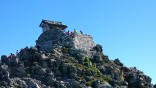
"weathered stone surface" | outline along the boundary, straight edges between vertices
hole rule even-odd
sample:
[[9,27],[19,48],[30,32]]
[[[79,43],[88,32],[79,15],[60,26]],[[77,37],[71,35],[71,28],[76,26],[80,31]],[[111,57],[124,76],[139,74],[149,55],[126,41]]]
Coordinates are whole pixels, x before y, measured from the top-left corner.
[[93,40],[93,39],[90,35],[84,34],[75,34],[73,39],[74,45],[75,48],[79,50],[80,48],[80,50],[89,51],[96,45]]
[[101,45],[98,44],[92,48],[94,49],[98,52],[103,52],[103,50]]
[[93,60],[98,63],[102,61],[102,59],[101,52],[96,52],[93,56]]
[[[41,46],[41,50],[48,51],[52,50],[54,47],[55,46],[62,45],[68,43],[69,44],[69,45],[69,47],[72,47],[70,46],[71,44],[72,46],[71,42],[71,41],[72,41],[70,37],[64,33],[64,31],[56,29],[52,29],[54,30],[49,30],[45,32],[44,32],[41,34],[36,42],[36,44],[40,45]],[[69,43],[68,42],[70,42],[70,43]]]
[[100,84],[101,87],[99,88],[113,88],[108,82],[104,82],[101,86]]
[[[57,29],[52,29],[54,30],[49,30],[45,32],[42,33],[36,42],[36,44],[41,46],[41,50],[47,51],[51,51],[53,49],[58,46],[63,46],[67,49],[68,48],[70,48],[70,50],[74,50],[77,52],[71,51],[69,52],[76,54],[77,54],[81,52],[86,52],[85,54],[89,56],[90,56],[90,52],[91,54],[90,50],[96,45],[93,40],[93,39],[90,35],[84,34],[75,34],[67,35],[64,33],[65,32]],[[99,46],[98,48],[100,48]]]

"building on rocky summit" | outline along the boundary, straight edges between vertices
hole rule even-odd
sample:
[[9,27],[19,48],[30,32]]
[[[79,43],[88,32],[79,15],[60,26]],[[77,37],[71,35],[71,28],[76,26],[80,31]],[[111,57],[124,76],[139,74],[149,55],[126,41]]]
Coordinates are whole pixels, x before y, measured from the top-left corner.
[[47,31],[48,30],[57,29],[64,30],[68,27],[61,22],[55,21],[46,20],[42,20],[42,21],[39,26],[40,27],[42,28],[43,32]]
[[88,52],[86,53],[90,53],[90,51],[95,45],[96,47],[96,45],[93,40],[94,39],[90,36],[91,35],[78,33],[74,34],[74,33],[70,35],[68,35],[65,33],[65,29],[68,27],[66,25],[62,24],[62,22],[51,21],[47,20],[42,20],[42,21],[39,26],[40,27],[42,28],[43,32],[38,38],[38,40],[36,40],[36,45],[40,45],[41,46],[41,50],[45,51],[49,51],[54,49],[56,46],[69,47],[70,47],[70,50],[83,51]]

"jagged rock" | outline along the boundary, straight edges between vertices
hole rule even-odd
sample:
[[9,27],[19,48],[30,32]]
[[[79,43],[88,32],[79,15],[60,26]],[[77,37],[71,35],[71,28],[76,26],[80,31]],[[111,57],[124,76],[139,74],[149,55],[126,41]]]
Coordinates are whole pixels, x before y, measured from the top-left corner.
[[[140,76],[141,79],[142,77],[141,81],[145,80],[146,82],[151,83],[152,79],[148,76],[143,74],[142,76],[140,73],[139,77]],[[143,78],[144,78],[144,79],[143,80]]]
[[102,52],[103,50],[101,45],[98,44],[94,47],[92,48],[94,49],[98,52]]
[[10,59],[10,64],[8,64],[12,67],[19,65],[18,64],[18,62],[19,58],[15,57],[17,58]]
[[115,63],[120,66],[123,66],[123,62],[122,64],[119,59],[115,59],[114,62]]
[[9,62],[9,58],[5,55],[3,55],[1,56],[1,60],[2,64],[4,61],[5,63]]
[[129,88],[126,86],[121,86],[118,88]]
[[43,59],[47,59],[49,57],[45,56],[45,54],[42,54],[41,57]]
[[113,68],[111,67],[106,66],[102,68],[101,71],[103,74],[109,75],[113,75]]
[[53,76],[48,75],[44,77],[43,81],[46,85],[50,86],[54,86],[56,79],[53,78]]
[[54,72],[56,77],[60,77],[61,76],[61,72],[59,70],[55,70],[55,72]]
[[105,63],[108,63],[109,61],[109,59],[107,55],[103,55],[103,57],[102,57]]
[[152,87],[156,88],[156,84]]
[[100,81],[98,80],[94,81],[92,84],[92,88],[113,88],[108,82],[100,83]]
[[61,68],[61,72],[64,77],[66,77],[68,73],[68,65],[64,64],[63,64]]
[[[66,50],[67,49],[75,49],[79,51],[83,51],[81,52],[85,51],[88,52],[85,54],[89,56],[91,55],[90,52],[91,54],[90,50],[96,45],[93,41],[91,36],[86,34],[73,34],[69,36],[70,35],[66,35],[63,31],[56,29],[52,29],[54,30],[50,30],[42,33],[36,42],[37,42],[37,45],[41,45],[41,50],[47,51],[51,51],[52,50],[57,46],[64,46]],[[73,51],[70,52],[74,53]],[[102,51],[101,49],[100,51]]]
[[105,83],[101,84],[101,87],[99,88],[114,88],[107,82],[103,82]]
[[33,66],[31,71],[33,74],[40,75],[44,75],[46,72],[46,70],[40,66],[36,65],[38,66]]
[[34,62],[38,61],[42,61],[42,57],[40,53],[36,52],[34,53],[36,54],[32,54],[32,59],[31,57],[32,60],[30,61]]
[[93,60],[98,63],[100,63],[102,60],[101,52],[96,52],[93,57],[94,59]]
[[80,84],[75,80],[71,80],[70,83],[71,84],[70,87],[73,88],[80,88]]
[[18,68],[13,68],[12,67],[10,76],[13,77],[25,77],[26,75],[25,68],[23,67],[16,67]]
[[91,76],[86,76],[84,77],[85,81],[90,81],[94,78]]
[[8,70],[8,66],[4,64],[5,65],[1,65],[0,68],[0,80],[5,81],[7,81],[9,78],[9,74],[10,74]]
[[[62,30],[54,29],[52,30],[47,31],[43,33],[42,33],[37,41],[36,41],[38,45],[41,45],[41,50],[47,51],[53,49],[53,48],[55,44],[60,45],[65,41],[68,41],[66,40],[71,41],[70,37],[67,36]],[[69,44],[71,44],[70,42]]]
[[28,88],[42,88],[36,81],[32,79],[28,79],[27,82]]
[[74,45],[75,48],[79,50],[79,49],[85,51],[89,51],[96,45],[93,41],[91,36],[86,34],[75,34],[73,39]]
[[8,87],[8,83],[4,81],[2,81],[1,80],[0,85],[2,88]]
[[126,77],[125,78],[129,84],[127,85],[130,87],[150,87],[153,85],[150,85],[151,81],[151,80],[152,79],[147,76],[139,74],[136,74],[131,72],[131,73],[126,74]]
[[93,71],[89,70],[88,70],[84,73],[88,76],[91,76],[95,73]]
[[48,65],[50,68],[54,68],[56,64],[55,65],[56,61],[55,59],[51,59],[48,61]]
[[121,66],[121,70],[123,70],[125,72],[130,72],[130,69],[127,67],[123,66],[122,68]]

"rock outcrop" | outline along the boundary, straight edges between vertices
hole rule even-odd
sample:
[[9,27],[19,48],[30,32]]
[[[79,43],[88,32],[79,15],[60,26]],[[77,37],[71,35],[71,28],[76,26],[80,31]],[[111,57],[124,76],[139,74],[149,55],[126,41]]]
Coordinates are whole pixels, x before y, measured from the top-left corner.
[[48,30],[41,34],[36,42],[37,45],[40,45],[40,51],[35,47],[33,47],[21,49],[19,53],[14,58],[3,55],[1,56],[0,71],[0,87],[3,88],[155,88],[151,82],[151,78],[135,67],[127,67],[118,59],[113,60],[109,60],[109,57],[103,53],[102,46],[98,44],[96,45],[93,41],[92,37],[88,35],[84,34],[77,34],[67,35],[61,30],[55,29],[53,30]]
[[[52,29],[54,30],[49,30],[45,32],[44,32],[41,34],[36,42],[36,45],[40,45],[41,49],[42,50],[48,52],[54,49],[55,47],[60,46],[72,49],[72,50],[76,52],[73,52],[72,53],[78,54],[81,51],[81,52],[85,52],[87,54],[85,55],[91,56],[92,51],[91,53],[91,51],[96,45],[93,40],[93,39],[90,35],[84,34],[73,33],[69,35],[67,35],[64,31],[56,29]],[[77,53],[77,51],[79,51],[78,53]]]

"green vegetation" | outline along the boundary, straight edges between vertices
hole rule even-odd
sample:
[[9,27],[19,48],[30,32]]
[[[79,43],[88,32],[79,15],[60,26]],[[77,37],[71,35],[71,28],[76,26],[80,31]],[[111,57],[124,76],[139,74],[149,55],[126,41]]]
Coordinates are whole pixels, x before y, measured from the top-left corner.
[[76,68],[77,67],[79,69],[81,69],[85,72],[83,73],[81,78],[85,78],[86,74],[84,74],[88,71],[94,72],[93,73],[93,77],[94,79],[90,81],[88,81],[86,82],[86,86],[91,86],[91,85],[94,81],[98,80],[102,83],[106,81],[109,82],[112,80],[111,76],[106,76],[102,74],[96,66],[96,63],[93,63],[92,65],[92,63],[87,56],[86,58],[85,56],[85,59],[83,63],[84,64],[74,64]]

